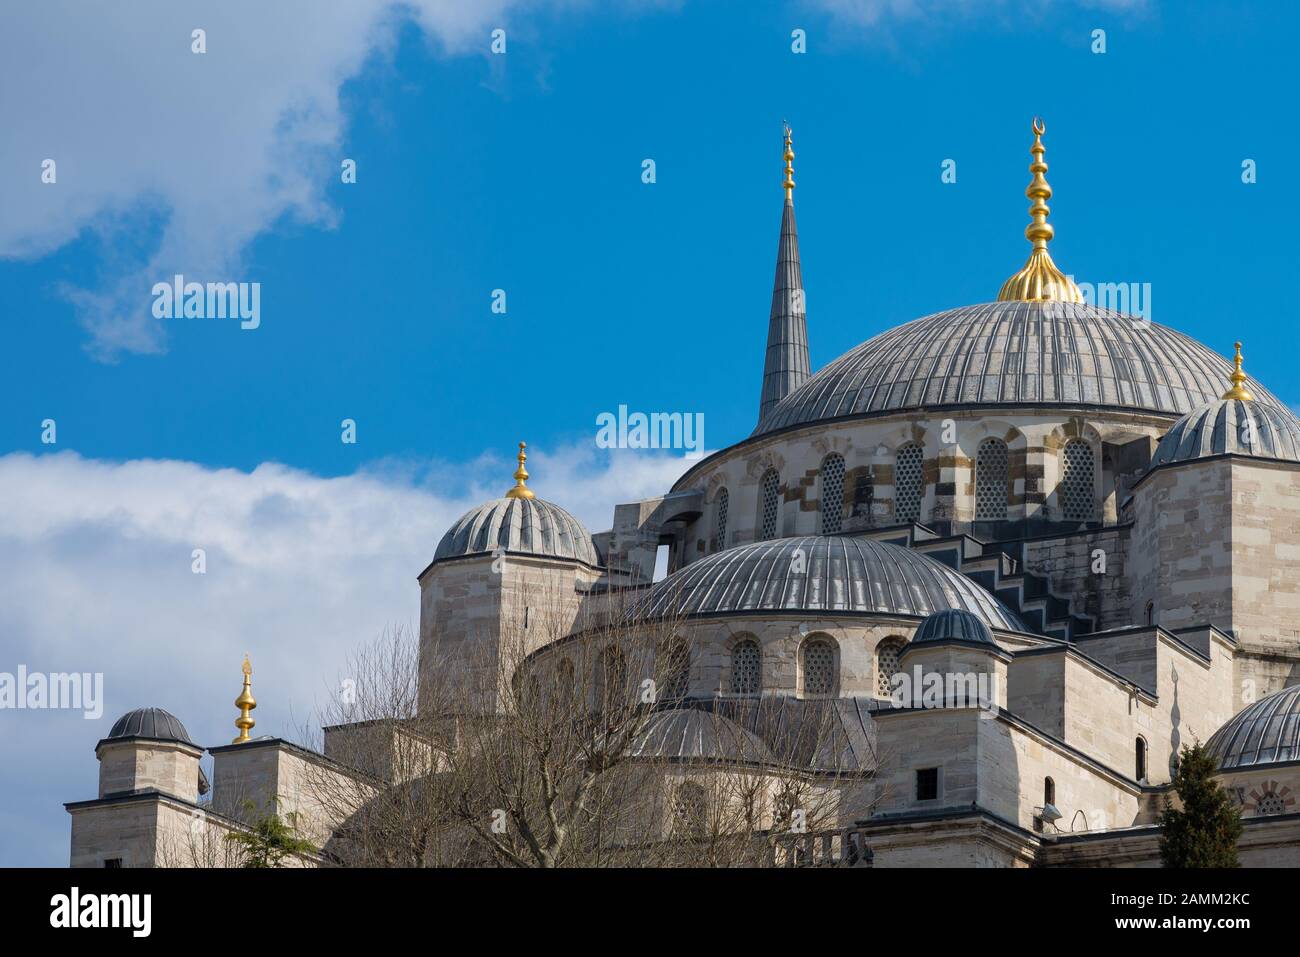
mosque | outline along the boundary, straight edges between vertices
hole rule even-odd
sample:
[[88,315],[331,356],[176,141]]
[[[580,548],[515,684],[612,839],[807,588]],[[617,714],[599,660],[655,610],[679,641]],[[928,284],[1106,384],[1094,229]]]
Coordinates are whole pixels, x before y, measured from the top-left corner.
[[[852,801],[790,861],[876,866],[1158,866],[1159,819],[1182,746],[1206,741],[1244,824],[1238,852],[1243,866],[1300,866],[1300,419],[1244,371],[1240,342],[1232,359],[1168,326],[1093,305],[1052,260],[1043,124],[1033,121],[1028,259],[989,302],[944,310],[882,332],[812,373],[794,205],[793,149],[786,129],[784,197],[756,427],[748,437],[695,463],[660,497],[616,506],[610,529],[591,534],[574,516],[529,488],[522,442],[514,487],[454,523],[421,573],[420,645],[493,656],[542,590],[558,596],[567,635],[528,647],[527,668],[560,668],[594,601],[632,594],[647,620],[677,615],[672,690],[655,708],[656,750],[675,759],[670,786],[686,792],[723,759],[761,769],[771,756],[770,723],[749,719],[764,701],[793,721],[817,708],[838,718],[839,759],[873,766],[851,786],[870,789],[869,800]],[[204,749],[170,712],[145,708],[124,715],[97,745],[99,796],[69,804],[73,866],[165,865],[164,838],[204,820],[229,830],[242,826],[234,794],[270,794],[311,817],[304,768],[391,780],[391,739],[378,743],[371,766],[358,770],[337,762],[340,743],[374,729],[349,725],[325,729],[323,754],[250,731],[253,702],[246,663],[237,742]],[[953,677],[975,677],[980,701],[952,699]],[[909,680],[944,692],[899,700],[898,687]],[[729,739],[705,732],[701,716],[737,729]],[[600,657],[607,679],[621,652],[611,645]],[[325,838],[338,823],[316,815],[314,826]],[[199,767],[205,750],[212,756],[212,785]]]

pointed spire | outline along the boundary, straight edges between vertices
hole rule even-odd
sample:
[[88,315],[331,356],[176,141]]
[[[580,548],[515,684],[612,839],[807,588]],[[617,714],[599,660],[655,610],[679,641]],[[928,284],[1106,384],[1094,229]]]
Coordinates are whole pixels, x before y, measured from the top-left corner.
[[519,450],[517,457],[518,467],[513,474],[516,484],[505,493],[505,498],[533,499],[536,495],[531,489],[527,488],[525,482],[530,477],[525,467],[526,455],[526,443],[521,441],[518,446]]
[[240,710],[240,715],[234,722],[240,732],[239,736],[233,740],[231,744],[240,744],[251,740],[248,732],[255,726],[255,720],[251,718],[250,712],[257,706],[251,691],[251,676],[252,670],[249,658],[246,653],[242,666],[243,680],[243,689],[234,703]]
[[1079,303],[1084,302],[1082,294],[1074,282],[1058,269],[1048,252],[1047,247],[1054,234],[1054,228],[1046,222],[1050,211],[1046,201],[1052,197],[1052,189],[1044,177],[1049,167],[1043,159],[1045,151],[1041,138],[1045,131],[1045,124],[1036,116],[1031,127],[1034,137],[1031,152],[1033,159],[1029,167],[1033,177],[1025,192],[1032,201],[1030,208],[1031,221],[1024,234],[1032,242],[1032,250],[1026,265],[1004,283],[997,297],[998,301],[1057,301]]
[[1225,400],[1235,399],[1244,400],[1254,400],[1253,395],[1245,388],[1246,376],[1242,370],[1243,360],[1241,349],[1243,344],[1239,340],[1235,345],[1234,371],[1230,377],[1233,386],[1220,397]]
[[792,195],[794,190],[792,136],[791,128],[787,124],[784,129],[784,179],[785,201],[783,209],[765,358],[765,363],[760,402],[760,420],[783,398],[804,382],[810,376],[805,304]]

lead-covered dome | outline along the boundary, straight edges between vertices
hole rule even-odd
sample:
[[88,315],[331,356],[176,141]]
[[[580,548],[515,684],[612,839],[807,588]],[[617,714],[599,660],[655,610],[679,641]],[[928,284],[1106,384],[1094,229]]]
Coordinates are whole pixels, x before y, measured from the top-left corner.
[[1152,460],[1152,467],[1226,453],[1300,462],[1300,422],[1293,413],[1254,401],[1234,398],[1215,400],[1195,409],[1176,422],[1161,439]]
[[1241,711],[1210,737],[1206,748],[1218,761],[1220,770],[1257,767],[1300,760],[1300,685],[1283,689],[1266,696]]
[[996,645],[987,623],[978,616],[964,609],[945,609],[929,615],[921,624],[911,639],[910,646],[955,641],[973,644]]
[[673,615],[724,615],[758,611],[878,614],[923,617],[942,609],[961,607],[992,628],[1014,631],[1027,630],[1019,618],[980,585],[925,555],[900,546],[862,538],[811,536],[759,542],[734,547],[699,560],[660,581],[634,613],[654,617]]
[[[755,435],[823,420],[950,405],[1089,406],[1127,411],[1184,414],[1216,399],[1233,366],[1227,359],[1180,332],[1130,315],[1073,302],[1001,301],[949,310],[915,320],[875,336],[829,364],[778,403],[760,422]],[[1273,395],[1255,388],[1258,403],[1284,409]]]
[[146,707],[132,710],[121,716],[113,725],[105,740],[137,737],[158,740],[171,740],[193,745],[194,743],[181,721],[169,712],[160,708]]
[[453,524],[440,541],[433,560],[438,561],[472,554],[489,553],[501,548],[510,553],[574,560],[592,566],[599,566],[599,559],[590,535],[580,521],[558,505],[536,498],[503,497],[483,504],[469,511]]

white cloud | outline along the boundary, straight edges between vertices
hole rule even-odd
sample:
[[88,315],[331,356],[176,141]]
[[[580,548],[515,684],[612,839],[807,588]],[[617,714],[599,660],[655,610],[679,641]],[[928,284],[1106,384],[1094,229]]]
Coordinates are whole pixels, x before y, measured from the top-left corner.
[[[0,258],[45,256],[88,231],[102,242],[105,279],[101,284],[65,290],[91,335],[92,352],[104,359],[123,351],[156,352],[166,348],[161,325],[149,315],[151,285],[180,271],[203,281],[242,280],[240,258],[249,242],[283,216],[328,226],[334,217],[324,198],[324,187],[337,177],[345,121],[338,96],[341,83],[359,72],[368,56],[391,46],[397,24],[412,17],[443,52],[485,50],[490,29],[508,9],[538,5],[508,0],[356,0],[322,3],[317,0],[233,0],[197,5],[155,0],[90,4],[73,0],[27,0],[5,4],[0,17],[0,112],[6,127],[0,142],[0,182],[4,182],[4,214],[0,218]],[[138,249],[143,226],[162,233],[155,249]],[[206,30],[207,53],[191,53],[191,30]],[[57,184],[40,183],[43,160],[57,162]]]
[[[124,710],[148,704],[173,710],[200,744],[222,743],[232,736],[241,659],[249,651],[255,667],[257,733],[290,735],[309,721],[326,689],[333,686],[348,652],[394,625],[418,624],[418,574],[428,563],[444,530],[466,509],[509,488],[513,461],[486,455],[464,467],[438,467],[431,473],[393,462],[350,477],[326,478],[268,463],[249,473],[161,459],[110,463],[66,453],[36,457],[23,453],[0,457],[0,671],[103,672],[105,685],[104,715],[96,722],[70,712],[0,710],[0,830],[7,834],[1,863],[59,864],[67,859],[68,823],[61,802],[95,797],[97,767],[92,748]],[[594,532],[610,526],[614,503],[664,492],[688,464],[679,457],[573,448],[530,450],[531,486],[581,517]],[[207,574],[191,573],[191,551],[206,549]]]

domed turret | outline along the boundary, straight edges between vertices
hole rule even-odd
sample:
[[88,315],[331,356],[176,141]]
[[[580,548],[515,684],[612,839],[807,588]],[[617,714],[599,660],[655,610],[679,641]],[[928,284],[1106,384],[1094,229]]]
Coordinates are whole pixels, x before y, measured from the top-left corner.
[[945,609],[932,614],[923,621],[911,639],[910,645],[933,644],[950,641],[972,644],[985,644],[997,647],[988,625],[981,618],[963,609]]
[[574,560],[590,566],[598,566],[600,561],[589,533],[579,520],[559,506],[539,498],[526,485],[528,474],[524,465],[526,443],[520,442],[518,456],[519,466],[514,475],[517,484],[503,496],[472,509],[455,522],[442,538],[435,552],[434,562],[470,555],[494,552],[499,548],[509,553]]
[[1255,401],[1253,396],[1245,387],[1245,377],[1242,372],[1241,342],[1236,344],[1235,370],[1232,376],[1232,388],[1220,398],[1206,403],[1186,414],[1162,437],[1152,460],[1152,467],[1223,454],[1233,454],[1300,462],[1300,421],[1288,410]]
[[187,744],[194,744],[182,722],[171,713],[161,708],[145,707],[132,710],[123,715],[115,722],[104,740],[111,740],[133,738],[143,738],[155,740],[178,741]]

